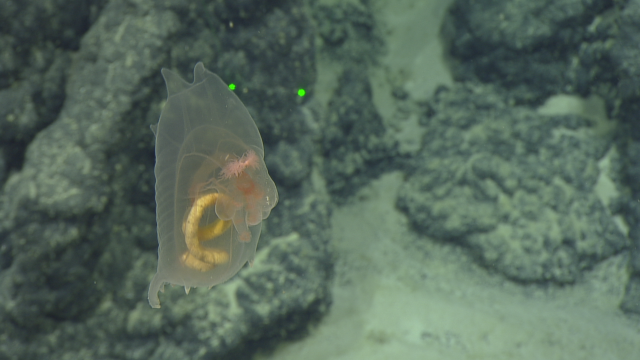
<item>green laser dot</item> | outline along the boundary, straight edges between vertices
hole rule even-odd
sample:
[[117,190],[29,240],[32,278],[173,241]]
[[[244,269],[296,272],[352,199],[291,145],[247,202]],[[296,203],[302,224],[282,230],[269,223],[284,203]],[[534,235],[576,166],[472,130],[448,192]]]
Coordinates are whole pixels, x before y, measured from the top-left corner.
[[301,97],[305,96],[306,92],[304,89],[299,89],[298,91],[298,95]]
[[236,86],[236,85],[232,83],[230,84],[229,85],[229,89],[231,90],[235,90]]

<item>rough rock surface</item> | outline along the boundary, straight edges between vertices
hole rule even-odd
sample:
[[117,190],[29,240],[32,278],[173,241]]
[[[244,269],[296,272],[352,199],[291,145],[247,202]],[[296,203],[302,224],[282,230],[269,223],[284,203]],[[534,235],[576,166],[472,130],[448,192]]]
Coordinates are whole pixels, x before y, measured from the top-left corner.
[[614,1],[604,0],[565,0],[553,1],[495,0],[480,2],[469,0],[459,0],[452,5],[443,32],[450,48],[450,53],[458,60],[453,67],[454,76],[460,80],[477,80],[502,86],[511,90],[519,101],[541,101],[559,91],[576,93],[584,95],[594,90],[595,82],[612,79],[614,74],[608,55],[616,32],[615,17],[609,16],[616,11]]
[[[12,45],[0,47],[0,78],[10,82],[0,84],[0,178],[3,182],[0,205],[0,340],[0,359],[66,358],[125,359],[229,358],[248,357],[257,347],[267,348],[280,339],[299,336],[310,323],[326,311],[331,300],[328,290],[332,262],[328,252],[328,198],[310,184],[310,150],[301,151],[294,165],[287,160],[290,155],[278,140],[307,142],[311,132],[300,108],[305,100],[296,95],[298,87],[310,85],[315,80],[313,32],[298,2],[225,1],[197,2],[145,0],[96,2],[6,1],[1,3],[0,44],[22,41],[19,54]],[[156,123],[166,94],[159,71],[162,66],[172,68],[188,79],[197,60],[238,84],[239,94],[258,122],[274,177],[286,177],[299,168],[306,169],[279,188],[283,199],[264,226],[255,266],[210,292],[200,288],[187,297],[183,291],[166,291],[161,310],[150,309],[145,294],[157,263],[153,186],[153,137],[148,125]],[[21,25],[38,27],[44,18],[50,29],[36,37],[19,38]],[[13,21],[10,16],[27,18]],[[38,32],[30,28],[24,34]]]
[[589,120],[573,115],[559,116],[541,115],[527,108],[510,106],[507,97],[486,86],[461,86],[441,91],[430,105],[431,114],[421,121],[428,129],[423,149],[413,164],[416,170],[402,189],[398,201],[399,207],[406,212],[416,229],[436,239],[456,242],[467,246],[485,266],[516,280],[525,282],[548,281],[563,283],[575,281],[580,271],[628,247],[626,238],[615,224],[611,215],[593,191],[599,175],[598,161],[611,145],[610,141],[594,132]]

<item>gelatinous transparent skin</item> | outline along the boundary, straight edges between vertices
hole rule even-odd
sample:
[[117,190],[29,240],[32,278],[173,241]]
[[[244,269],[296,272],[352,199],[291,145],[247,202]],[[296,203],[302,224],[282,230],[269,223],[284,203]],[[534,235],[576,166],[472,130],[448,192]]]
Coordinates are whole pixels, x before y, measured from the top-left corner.
[[218,76],[206,70],[201,62],[194,67],[194,82],[189,84],[168,69],[162,69],[168,92],[168,98],[157,126],[154,130],[156,137],[156,159],[155,172],[156,180],[157,226],[159,246],[158,270],[150,285],[148,297],[151,307],[160,307],[158,291],[162,291],[166,282],[188,288],[202,286],[210,287],[225,281],[237,273],[247,261],[252,261],[255,254],[263,219],[267,218],[278,200],[277,190],[263,162],[264,152],[261,137],[253,120],[239,99]]

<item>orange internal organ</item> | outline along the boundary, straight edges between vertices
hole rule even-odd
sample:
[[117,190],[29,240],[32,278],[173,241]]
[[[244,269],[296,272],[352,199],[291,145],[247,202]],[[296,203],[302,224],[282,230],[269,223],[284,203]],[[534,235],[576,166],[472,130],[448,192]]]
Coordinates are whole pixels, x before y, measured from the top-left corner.
[[232,223],[230,220],[224,220],[218,219],[206,226],[201,228],[199,224],[206,209],[215,205],[219,198],[225,196],[218,193],[211,193],[200,196],[195,200],[183,225],[183,230],[185,237],[185,242],[188,249],[182,256],[183,263],[190,268],[204,272],[210,270],[219,265],[229,262],[229,253],[226,251],[202,246],[202,242],[212,239],[221,235],[228,230]]

